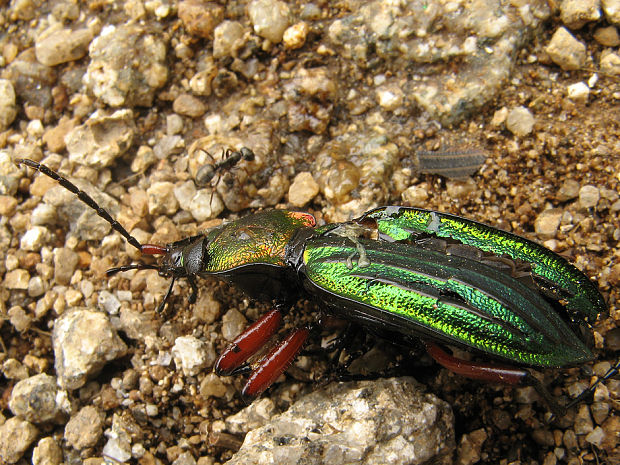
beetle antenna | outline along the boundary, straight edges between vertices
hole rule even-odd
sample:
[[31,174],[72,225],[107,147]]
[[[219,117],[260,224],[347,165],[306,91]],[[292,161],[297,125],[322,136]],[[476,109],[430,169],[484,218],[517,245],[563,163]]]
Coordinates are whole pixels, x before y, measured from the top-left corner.
[[127,271],[137,269],[135,270],[151,269],[158,270],[161,268],[156,265],[144,264],[133,264],[117,267],[111,268],[105,271],[107,276],[111,276],[119,272]]
[[596,382],[591,386],[580,394],[574,399],[567,404],[565,408],[567,410],[572,407],[578,404],[593,394],[599,384],[609,379],[614,376],[620,372],[620,360],[617,360],[615,365],[610,368],[603,376],[598,378]]
[[78,188],[77,186],[68,180],[45,165],[39,163],[29,159],[24,159],[18,158],[13,161],[18,165],[26,165],[57,181],[60,185],[74,194],[83,202],[94,210],[102,218],[111,225],[113,229],[121,234],[127,241],[130,244],[142,252],[142,246],[138,240],[127,232],[127,231],[119,222],[112,218],[110,214],[103,208],[99,206],[95,200],[86,193]]

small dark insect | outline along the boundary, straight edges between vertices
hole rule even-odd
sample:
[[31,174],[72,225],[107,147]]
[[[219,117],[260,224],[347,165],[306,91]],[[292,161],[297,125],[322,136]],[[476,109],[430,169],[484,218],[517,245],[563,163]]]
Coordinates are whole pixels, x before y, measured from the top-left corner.
[[224,153],[222,159],[212,164],[207,164],[200,167],[196,175],[195,181],[198,186],[203,187],[209,185],[216,175],[237,165],[241,160],[252,161],[255,159],[255,155],[252,150],[246,147],[242,147],[239,151],[234,151],[228,148]]
[[[317,226],[312,214],[272,209],[244,217],[201,234],[162,246],[140,243],[88,195],[47,167],[31,160],[19,159],[15,163],[27,165],[52,178],[81,199],[144,255],[163,255],[157,265],[135,264],[108,269],[108,275],[131,269],[154,269],[173,280],[158,310],[162,311],[177,278],[186,278],[192,288],[189,303],[196,301],[198,276],[213,276],[235,285],[253,298],[274,302],[275,306],[233,341],[216,362],[215,371],[221,375],[251,372],[242,394],[251,399],[261,394],[284,372],[302,348],[314,326],[297,328],[256,362],[248,362],[269,341],[282,324],[283,315],[302,297],[313,298],[329,313],[402,345],[410,345],[413,339],[421,339],[430,356],[446,368],[469,378],[508,384],[534,386],[553,411],[560,414],[592,393],[596,384],[562,408],[526,367],[563,367],[582,364],[593,359],[593,354],[575,330],[579,325],[586,329],[608,308],[596,286],[585,275],[559,255],[534,242],[505,231],[450,214],[416,208],[393,206],[376,208],[351,221]],[[455,358],[440,346],[456,346],[501,362],[474,362]],[[596,383],[618,374],[619,362]]]

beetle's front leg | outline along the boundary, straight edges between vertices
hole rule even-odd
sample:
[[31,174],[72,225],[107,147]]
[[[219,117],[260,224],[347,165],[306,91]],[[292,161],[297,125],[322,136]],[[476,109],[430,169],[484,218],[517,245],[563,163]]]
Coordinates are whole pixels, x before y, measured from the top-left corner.
[[242,391],[242,396],[247,399],[251,400],[258,396],[274,383],[277,378],[287,369],[301,350],[310,332],[310,327],[302,327],[294,330],[283,340],[278,343],[267,355],[252,366],[252,373],[249,378]]
[[214,370],[217,375],[223,376],[227,376],[242,372],[247,369],[246,361],[254,355],[260,348],[264,346],[280,327],[282,322],[282,312],[278,309],[274,309],[262,316],[254,323],[237,336],[226,348],[215,363]]

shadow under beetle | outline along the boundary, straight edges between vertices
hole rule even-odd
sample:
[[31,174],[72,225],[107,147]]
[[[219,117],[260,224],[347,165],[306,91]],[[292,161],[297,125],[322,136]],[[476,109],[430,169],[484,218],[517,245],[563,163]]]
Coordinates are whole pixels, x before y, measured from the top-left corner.
[[[607,307],[596,286],[581,272],[557,254],[532,241],[480,223],[449,214],[416,208],[392,206],[376,208],[349,222],[317,226],[314,217],[307,213],[282,210],[262,211],[225,224],[198,235],[163,246],[140,243],[87,194],[43,164],[20,158],[15,163],[24,164],[56,180],[90,206],[143,255],[162,255],[157,265],[135,264],[109,269],[107,275],[131,269],[154,269],[173,280],[158,310],[162,310],[176,280],[185,277],[193,290],[189,302],[194,303],[197,293],[196,276],[213,276],[237,286],[252,298],[274,302],[276,307],[256,321],[225,349],[214,366],[219,375],[251,372],[241,394],[252,399],[269,387],[297,356],[310,332],[310,327],[297,328],[255,363],[247,363],[280,328],[284,313],[302,296],[313,298],[328,312],[391,340],[406,343],[420,337],[431,357],[448,369],[470,378],[515,385],[533,385],[557,415],[593,392],[594,385],[567,406],[561,408],[541,384],[527,369],[518,367],[561,367],[582,364],[593,359],[591,351],[578,336],[579,325],[588,328]],[[439,345],[449,345],[484,354],[508,365],[460,360],[445,352]],[[618,373],[617,363],[599,382]]]

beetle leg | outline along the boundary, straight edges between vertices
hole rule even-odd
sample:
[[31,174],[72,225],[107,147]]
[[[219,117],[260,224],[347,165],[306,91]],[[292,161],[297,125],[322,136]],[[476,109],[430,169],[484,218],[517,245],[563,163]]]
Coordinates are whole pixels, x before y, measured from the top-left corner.
[[196,301],[198,293],[197,285],[193,276],[188,276],[187,279],[192,289],[192,293],[190,295],[188,299],[189,304],[194,304]]
[[171,281],[170,285],[166,293],[159,306],[158,307],[157,312],[161,314],[163,311],[166,303],[168,299],[171,294],[175,281],[176,277],[173,277]]
[[255,364],[253,371],[242,391],[242,396],[247,399],[252,399],[258,396],[275,382],[275,381],[290,365],[302,348],[310,332],[310,327],[303,327],[297,329],[292,332],[283,340],[276,345],[272,349],[265,357]]
[[[264,315],[244,331],[231,342],[220,356],[217,361],[214,368],[215,373],[222,376],[227,376],[234,373],[271,338],[281,325],[282,319],[282,313],[279,309],[274,309]],[[243,367],[240,371],[244,371]]]
[[431,342],[423,341],[428,353],[434,360],[445,368],[459,375],[470,378],[484,381],[510,385],[527,386],[532,386],[537,392],[555,415],[562,416],[566,413],[566,409],[560,406],[554,398],[537,378],[534,377],[528,370],[521,368],[482,362],[473,362],[459,359],[447,353],[437,345]]

